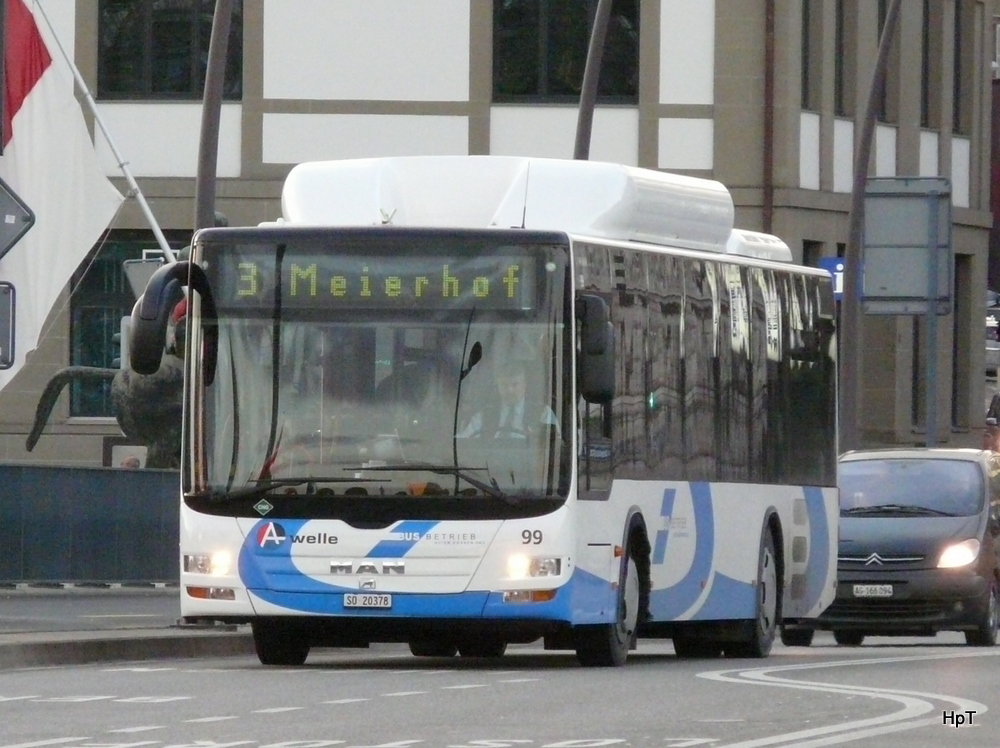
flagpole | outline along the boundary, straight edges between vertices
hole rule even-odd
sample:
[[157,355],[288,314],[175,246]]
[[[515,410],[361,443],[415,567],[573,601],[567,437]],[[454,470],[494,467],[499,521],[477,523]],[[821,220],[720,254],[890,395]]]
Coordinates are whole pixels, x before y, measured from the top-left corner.
[[64,48],[40,1],[36,0],[35,4],[47,26],[63,58],[70,67],[77,85],[83,93],[92,114],[129,185],[150,225],[154,235],[168,263],[174,263],[178,260],[175,253],[169,245],[137,183],[120,153],[102,117],[97,109],[95,101],[86,83],[77,67]]

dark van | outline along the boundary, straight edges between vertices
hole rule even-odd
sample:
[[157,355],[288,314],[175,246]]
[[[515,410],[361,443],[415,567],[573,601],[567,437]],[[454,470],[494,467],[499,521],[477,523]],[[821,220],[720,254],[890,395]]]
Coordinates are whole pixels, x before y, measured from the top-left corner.
[[851,451],[841,456],[838,467],[840,511],[837,594],[833,603],[819,618],[781,632],[785,645],[809,645],[815,629],[831,630],[838,644],[859,646],[868,635],[931,636],[941,631],[963,631],[967,645],[993,646],[997,640],[1000,607],[1000,455],[983,449],[904,449]]

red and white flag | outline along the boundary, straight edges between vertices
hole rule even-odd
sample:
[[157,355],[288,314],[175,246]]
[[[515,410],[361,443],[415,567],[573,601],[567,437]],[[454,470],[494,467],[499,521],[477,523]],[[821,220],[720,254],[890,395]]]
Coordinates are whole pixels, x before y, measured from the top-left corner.
[[44,322],[75,271],[113,219],[124,198],[102,172],[74,90],[74,73],[54,42],[47,46],[41,29],[49,30],[41,16],[36,20],[32,0],[7,0],[3,140],[3,152],[0,156],[0,177],[34,213],[35,223],[0,260],[0,280],[14,285],[16,302],[13,367],[0,371],[0,391],[10,382],[39,342]]

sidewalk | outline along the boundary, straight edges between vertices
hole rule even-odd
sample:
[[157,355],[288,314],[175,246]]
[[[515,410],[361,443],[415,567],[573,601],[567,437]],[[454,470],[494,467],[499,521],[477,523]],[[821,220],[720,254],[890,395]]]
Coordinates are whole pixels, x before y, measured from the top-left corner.
[[138,661],[175,658],[209,657],[253,654],[254,650],[249,627],[239,627],[231,631],[208,631],[201,629],[170,628],[56,632],[40,632],[0,635],[0,669],[122,661]]
[[178,591],[176,587],[142,588],[115,587],[104,589],[81,587],[38,587],[18,585],[15,589],[0,589],[0,669],[121,661],[138,661],[172,658],[248,655],[254,652],[249,626],[190,627],[177,625]]

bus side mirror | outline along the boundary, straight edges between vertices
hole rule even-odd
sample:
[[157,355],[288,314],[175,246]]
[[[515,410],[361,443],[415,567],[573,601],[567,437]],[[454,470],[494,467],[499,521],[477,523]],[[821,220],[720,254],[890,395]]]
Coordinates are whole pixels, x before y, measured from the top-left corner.
[[614,394],[614,331],[607,302],[601,297],[591,294],[580,294],[576,299],[579,339],[577,368],[579,393],[588,403],[610,403]]
[[201,298],[201,312],[204,333],[203,360],[204,381],[207,386],[213,382],[217,362],[218,336],[217,314],[213,296],[206,277],[201,267],[186,260],[161,267],[151,276],[144,292],[133,308],[128,341],[129,365],[134,372],[144,375],[154,374],[158,371],[166,343],[167,327],[170,315],[175,306],[183,297],[182,286],[187,286],[198,293]]

